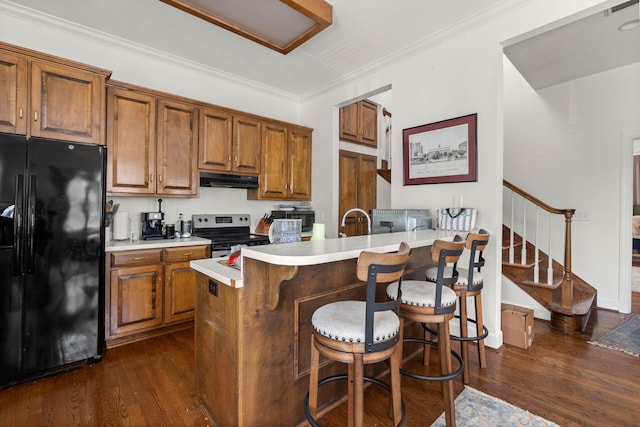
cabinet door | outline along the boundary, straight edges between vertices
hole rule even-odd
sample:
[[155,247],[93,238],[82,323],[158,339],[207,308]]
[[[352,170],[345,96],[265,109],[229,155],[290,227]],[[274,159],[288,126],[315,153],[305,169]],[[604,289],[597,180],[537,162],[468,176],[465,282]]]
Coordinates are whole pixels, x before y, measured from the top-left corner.
[[339,154],[339,205],[338,230],[344,233],[348,236],[353,236],[360,235],[360,231],[358,226],[360,214],[352,213],[345,219],[345,227],[340,226],[342,219],[346,211],[353,208],[358,208],[357,190],[358,174],[358,163],[359,159],[357,153],[350,152],[341,150]]
[[[339,220],[340,222],[345,212],[353,208],[359,208],[368,212],[376,208],[377,178],[377,157],[364,154],[341,150],[339,154]],[[353,212],[345,219],[345,228],[339,223],[339,230],[350,236],[364,235],[368,233],[368,226],[366,217],[358,212]]]
[[286,173],[287,139],[287,132],[285,127],[272,123],[263,123],[263,139],[262,143],[263,155],[263,159],[261,167],[261,177],[260,190],[262,198],[275,199],[285,199],[287,195],[287,185],[288,181]]
[[162,277],[162,266],[158,265],[115,269],[111,271],[110,284],[110,336],[133,333],[161,325],[163,312],[162,307],[163,296]]
[[232,115],[227,112],[215,109],[207,108],[200,109],[200,122],[198,167],[203,170],[225,172],[231,171],[232,159]]
[[374,147],[377,147],[377,105],[367,101],[360,101],[360,115],[361,137],[360,141],[364,144]]
[[165,324],[186,320],[193,319],[195,306],[195,282],[196,278],[194,270],[190,268],[189,262],[175,263],[166,265],[164,270],[165,284],[164,319]]
[[28,113],[27,108],[27,60],[21,57],[3,53],[0,53],[0,91],[0,132],[20,134],[26,134],[27,126],[26,127]]
[[310,131],[295,129],[291,128],[288,134],[289,141],[288,150],[288,180],[289,186],[288,197],[297,200],[311,200],[311,158],[312,154],[311,135]]
[[101,127],[103,118],[105,97],[105,80],[103,76],[65,66],[31,61],[31,109],[30,113],[31,129],[31,135],[61,140],[100,144],[103,143]]
[[194,105],[166,99],[158,99],[157,162],[157,177],[156,194],[161,195],[197,195],[199,180],[197,166],[197,139],[198,108]]
[[261,121],[249,117],[235,116],[233,120],[233,154],[232,167],[233,171],[249,174],[257,175],[260,171],[261,137]]
[[360,130],[359,123],[359,107],[357,102],[340,108],[339,113],[340,132],[339,136],[341,140],[356,142],[359,141]]
[[132,91],[114,88],[109,88],[107,95],[107,145],[108,149],[107,164],[107,191],[138,194],[155,194],[156,158],[156,101],[155,97]]

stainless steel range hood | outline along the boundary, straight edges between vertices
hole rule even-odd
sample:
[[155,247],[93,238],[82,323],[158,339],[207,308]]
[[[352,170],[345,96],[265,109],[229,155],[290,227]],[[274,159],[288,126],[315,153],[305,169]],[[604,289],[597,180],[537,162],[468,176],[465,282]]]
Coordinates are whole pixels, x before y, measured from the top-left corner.
[[258,176],[249,176],[228,174],[205,172],[200,171],[200,187],[215,187],[238,188],[258,188]]

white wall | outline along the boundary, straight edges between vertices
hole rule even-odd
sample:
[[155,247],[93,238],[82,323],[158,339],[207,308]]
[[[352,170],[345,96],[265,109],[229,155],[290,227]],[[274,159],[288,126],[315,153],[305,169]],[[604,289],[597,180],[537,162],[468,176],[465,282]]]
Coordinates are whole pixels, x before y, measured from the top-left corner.
[[[338,120],[337,107],[347,100],[372,93],[391,84],[393,104],[393,128],[391,204],[393,208],[426,208],[433,209],[450,206],[453,196],[463,195],[465,204],[480,210],[479,226],[486,228],[492,233],[493,239],[486,253],[487,265],[483,272],[485,279],[484,302],[485,320],[490,333],[486,344],[497,348],[502,342],[500,327],[501,276],[502,172],[503,145],[502,52],[501,43],[509,39],[599,3],[598,1],[570,1],[558,3],[551,0],[541,0],[529,3],[508,16],[495,20],[460,37],[453,36],[427,47],[416,55],[370,72],[366,75],[343,84],[304,102],[302,116],[314,129],[314,204],[329,212],[337,212],[337,132]],[[478,113],[478,181],[471,183],[407,186],[402,186],[402,129],[473,113]],[[319,181],[325,187],[329,185],[332,192],[319,192]],[[336,233],[335,226],[327,222],[328,233]],[[329,170],[335,179],[327,185],[326,177]]]
[[[509,181],[556,208],[573,208],[588,215],[589,221],[572,221],[572,271],[598,289],[598,306],[618,310],[621,302],[619,268],[622,261],[619,251],[621,237],[628,240],[628,253],[631,251],[630,236],[622,235],[623,225],[620,218],[630,223],[632,214],[618,215],[624,198],[629,204],[632,194],[621,194],[620,175],[621,159],[631,162],[631,152],[626,157],[621,150],[621,135],[631,131],[640,131],[640,63],[550,87],[537,92],[532,89],[514,67],[505,58],[505,112],[504,177]],[[557,255],[562,253],[562,245],[558,244]]]

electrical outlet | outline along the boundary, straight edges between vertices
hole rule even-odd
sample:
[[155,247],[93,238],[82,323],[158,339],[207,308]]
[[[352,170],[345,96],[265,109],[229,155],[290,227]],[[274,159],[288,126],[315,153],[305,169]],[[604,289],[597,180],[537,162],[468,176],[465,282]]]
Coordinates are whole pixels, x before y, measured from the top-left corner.
[[209,293],[217,297],[218,295],[218,286],[217,282],[213,281],[214,280],[209,280]]
[[576,221],[589,221],[589,213],[585,211],[576,211],[573,218],[575,222]]

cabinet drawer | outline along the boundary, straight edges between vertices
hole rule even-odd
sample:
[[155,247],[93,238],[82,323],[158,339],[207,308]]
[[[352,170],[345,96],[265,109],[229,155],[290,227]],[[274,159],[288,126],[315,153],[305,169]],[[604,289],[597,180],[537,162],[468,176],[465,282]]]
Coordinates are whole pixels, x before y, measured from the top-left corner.
[[132,266],[140,265],[157,264],[161,263],[161,259],[162,249],[155,249],[153,250],[141,250],[117,252],[111,252],[111,267]]
[[177,262],[186,261],[194,259],[200,259],[209,257],[209,250],[210,246],[197,246],[177,247],[164,249],[165,253],[164,260],[166,262]]

